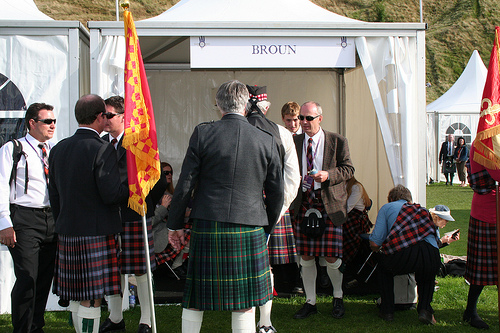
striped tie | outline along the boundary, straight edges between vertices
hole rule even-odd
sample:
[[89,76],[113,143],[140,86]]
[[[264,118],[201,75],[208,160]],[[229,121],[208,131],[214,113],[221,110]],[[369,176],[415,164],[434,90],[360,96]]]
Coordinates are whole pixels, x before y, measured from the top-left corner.
[[47,154],[46,145],[45,143],[41,143],[37,146],[41,149],[42,153],[42,157],[44,170],[45,177],[48,185],[49,179],[48,158]]
[[116,145],[117,141],[116,137],[115,139],[114,137],[111,142],[111,144],[115,147],[113,148],[117,149]]
[[[308,144],[306,153],[307,163],[307,170],[308,172],[313,169],[313,160],[312,145],[313,141],[311,137],[308,140]],[[311,203],[314,196],[313,192],[314,190],[314,182],[312,182],[311,186],[306,192],[306,196],[307,194],[310,203]]]

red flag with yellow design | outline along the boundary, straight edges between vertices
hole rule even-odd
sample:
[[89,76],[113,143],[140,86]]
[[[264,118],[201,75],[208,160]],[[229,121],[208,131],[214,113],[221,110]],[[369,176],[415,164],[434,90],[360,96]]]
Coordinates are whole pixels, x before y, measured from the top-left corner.
[[481,111],[476,138],[474,142],[474,146],[476,150],[474,156],[474,161],[489,169],[500,169],[500,76],[499,67],[500,35],[500,27],[495,27],[495,34],[494,45],[491,53],[486,81],[481,102]]
[[151,189],[157,182],[161,174],[155,122],[150,93],[141,53],[139,42],[131,11],[125,10],[124,15],[126,46],[125,75],[125,101],[124,105],[125,113],[125,128],[123,140],[123,147],[127,149],[127,170],[130,196],[127,205],[142,216],[146,213],[147,207],[145,199]]

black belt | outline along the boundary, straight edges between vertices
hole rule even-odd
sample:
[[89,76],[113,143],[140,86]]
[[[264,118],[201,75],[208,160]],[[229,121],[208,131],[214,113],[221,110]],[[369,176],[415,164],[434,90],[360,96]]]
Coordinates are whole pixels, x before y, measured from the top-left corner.
[[37,208],[21,206],[22,205],[11,204],[12,207],[13,205],[16,209],[20,209],[34,211],[47,213],[51,213],[52,211],[51,207],[50,206],[41,208]]

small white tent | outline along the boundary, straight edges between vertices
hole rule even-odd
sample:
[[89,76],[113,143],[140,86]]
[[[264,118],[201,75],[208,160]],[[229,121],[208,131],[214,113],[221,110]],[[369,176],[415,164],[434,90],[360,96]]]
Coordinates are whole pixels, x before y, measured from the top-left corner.
[[[89,70],[89,34],[80,22],[66,21],[55,21],[38,10],[33,0],[0,0],[0,71],[0,144],[23,133],[25,109],[33,102],[42,102],[53,105],[57,121],[54,142],[72,133],[76,127],[76,122],[72,111],[79,96],[90,91]],[[6,246],[0,244],[0,313],[11,312],[10,293],[14,280],[12,259]],[[47,309],[59,309],[56,296],[52,295],[47,305]]]
[[[479,117],[481,100],[487,73],[487,69],[482,60],[477,50],[474,50],[464,70],[458,79],[449,90],[433,102],[427,105],[428,140],[427,149],[427,165],[428,181],[431,177],[434,181],[439,180],[444,181],[444,177],[439,166],[438,157],[440,147],[448,134],[453,134],[456,138],[462,136],[469,147],[472,142],[475,138]],[[458,181],[457,176],[454,180]]]
[[[386,200],[388,190],[395,184],[404,184],[409,187],[416,201],[425,203],[425,23],[368,23],[347,18],[333,13],[306,0],[256,0],[251,3],[232,0],[183,0],[161,15],[136,23],[154,107],[161,158],[171,163],[177,172],[180,168],[193,127],[200,122],[220,118],[214,107],[214,93],[220,84],[230,79],[237,79],[247,84],[266,85],[271,106],[269,117],[279,123],[281,106],[291,100],[302,103],[308,100],[317,100],[323,107],[324,113],[323,128],[345,135],[349,141],[351,155],[356,171],[356,176],[366,187],[374,202],[373,214]],[[91,38],[91,91],[105,97],[123,92],[124,42],[123,22],[89,22]],[[294,52],[261,52],[281,50],[278,45],[290,45]],[[337,60],[346,54],[351,61],[346,63]],[[332,51],[323,60],[321,50]],[[356,52],[363,68],[356,61]],[[306,62],[300,57],[307,53]],[[280,57],[277,62],[272,56]]]

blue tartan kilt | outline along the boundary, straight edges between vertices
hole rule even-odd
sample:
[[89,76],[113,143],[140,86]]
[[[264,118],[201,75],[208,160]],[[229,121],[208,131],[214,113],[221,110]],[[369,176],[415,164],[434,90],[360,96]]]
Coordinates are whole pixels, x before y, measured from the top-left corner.
[[[131,274],[142,275],[147,273],[147,268],[145,258],[144,240],[142,220],[138,221],[128,222],[123,222],[123,230],[120,234],[121,238],[120,265],[120,270],[121,274]],[[149,251],[151,270],[152,272],[156,267],[156,261],[154,249],[154,242],[151,219],[147,219],[146,222],[149,247]]]
[[194,219],[191,233],[190,254],[187,276],[182,305],[185,308],[192,308],[200,310],[213,310],[224,311],[240,310],[262,305],[272,298],[272,289],[270,277],[270,271],[265,232],[262,227]]
[[[301,255],[324,257],[333,257],[342,258],[343,254],[343,226],[336,227],[328,216],[321,198],[321,190],[314,190],[316,198],[312,204],[308,203],[306,192],[302,196],[302,203],[296,219],[293,220],[294,234],[296,241],[296,246],[297,252]],[[300,224],[304,217],[306,212],[310,208],[314,208],[320,211],[325,221],[326,227],[323,235],[318,238],[310,238],[300,231]]]
[[61,298],[67,300],[81,301],[86,300],[101,299],[105,295],[111,295],[120,294],[121,290],[121,279],[118,262],[118,243],[116,235],[100,236],[70,236],[59,234],[53,287],[53,292]]
[[496,224],[483,222],[470,216],[470,219],[468,232],[467,255],[465,278],[471,285],[498,285],[497,262],[497,253]]
[[271,266],[282,264],[288,264],[297,262],[296,258],[297,256],[291,218],[289,211],[287,210],[284,215],[275,227],[273,234],[271,234],[268,244],[268,248]]

